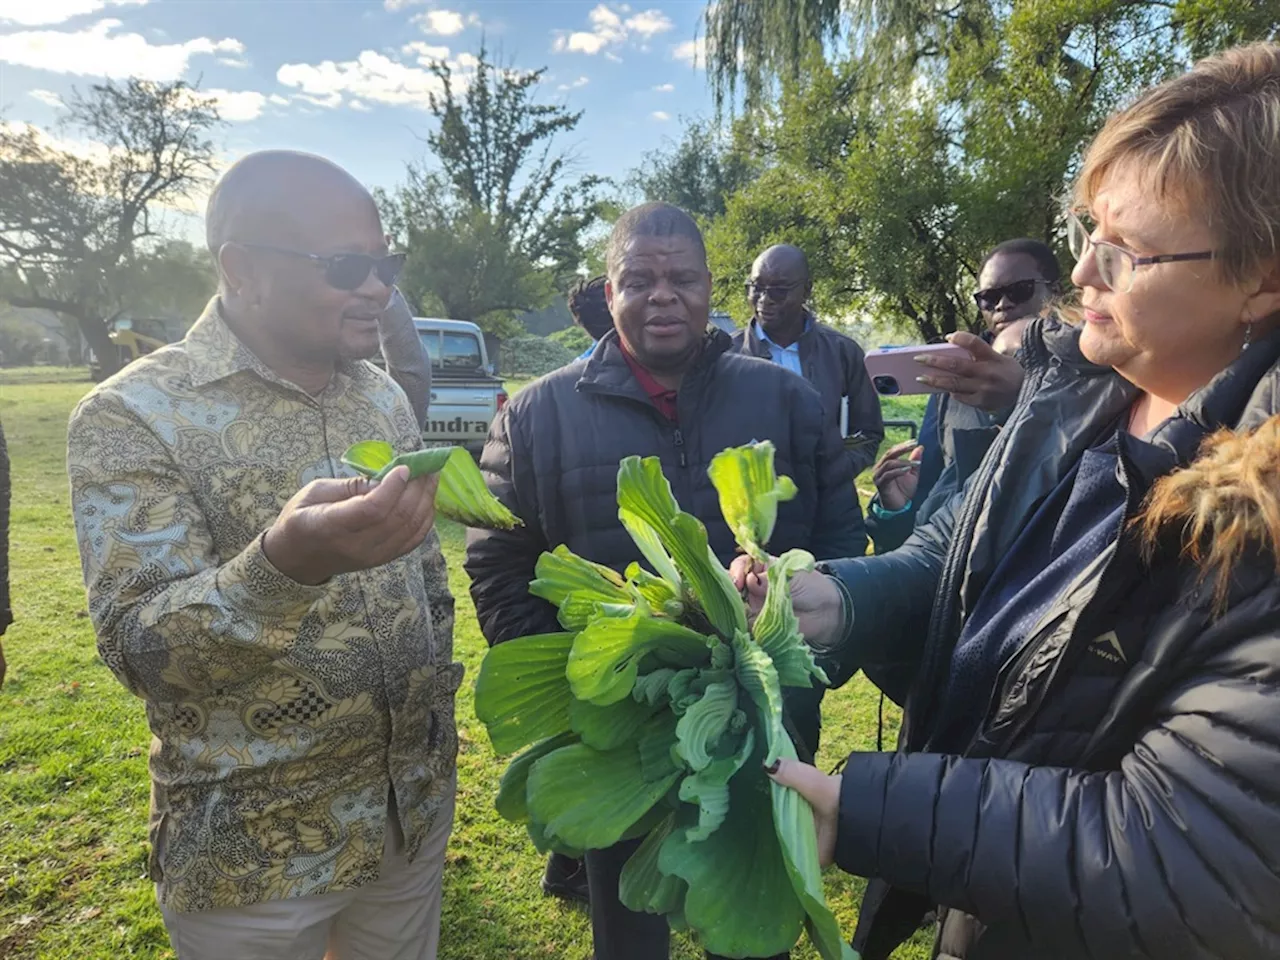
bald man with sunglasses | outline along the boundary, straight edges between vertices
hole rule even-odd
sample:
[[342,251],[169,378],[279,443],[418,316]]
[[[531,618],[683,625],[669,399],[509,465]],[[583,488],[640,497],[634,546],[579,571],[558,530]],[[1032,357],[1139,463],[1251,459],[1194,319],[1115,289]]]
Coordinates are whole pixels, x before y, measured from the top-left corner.
[[68,449],[73,511],[99,652],[122,683],[144,701],[153,738],[150,872],[178,960],[355,960],[433,960],[437,953],[442,867],[453,815],[457,743],[453,700],[463,672],[452,653],[453,602],[434,524],[435,479],[410,480],[403,467],[376,485],[359,479],[339,461],[345,448],[362,440],[384,440],[401,453],[421,445],[416,413],[393,379],[362,359],[377,352],[401,258],[389,252],[374,200],[348,173],[320,158],[283,150],[251,154],[229,169],[210,196],[207,237],[219,271],[219,292],[185,338],[132,364],[91,392],[72,415]]

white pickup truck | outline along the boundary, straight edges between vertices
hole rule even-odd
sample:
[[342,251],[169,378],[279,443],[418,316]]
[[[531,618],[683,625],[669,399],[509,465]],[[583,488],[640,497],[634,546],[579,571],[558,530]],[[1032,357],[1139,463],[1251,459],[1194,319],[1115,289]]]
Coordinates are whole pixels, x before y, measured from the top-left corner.
[[429,318],[414,318],[414,325],[423,344],[430,356],[432,377],[428,418],[423,431],[424,443],[428,446],[460,445],[478,455],[483,446],[492,420],[508,399],[501,379],[495,376],[487,355],[483,334],[476,324],[464,321]]

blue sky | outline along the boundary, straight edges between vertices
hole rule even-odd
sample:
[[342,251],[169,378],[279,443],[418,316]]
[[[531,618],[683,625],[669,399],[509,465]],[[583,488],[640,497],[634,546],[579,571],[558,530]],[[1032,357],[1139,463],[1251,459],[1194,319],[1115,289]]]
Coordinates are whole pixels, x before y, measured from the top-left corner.
[[446,58],[464,73],[481,40],[522,68],[548,67],[541,96],[585,111],[577,132],[563,142],[580,158],[578,170],[622,178],[644,153],[678,133],[680,117],[710,114],[711,100],[700,58],[702,0],[654,0],[654,4],[599,3],[594,0],[328,0],[0,0],[0,120],[53,129],[61,113],[60,100],[75,86],[134,75],[160,81],[184,78],[216,96],[228,125],[220,136],[225,161],[261,147],[288,147],[312,151],[337,161],[371,186],[392,186],[401,179],[405,162],[422,158],[426,148],[419,138],[429,127],[426,99],[435,82],[423,64],[431,58]]

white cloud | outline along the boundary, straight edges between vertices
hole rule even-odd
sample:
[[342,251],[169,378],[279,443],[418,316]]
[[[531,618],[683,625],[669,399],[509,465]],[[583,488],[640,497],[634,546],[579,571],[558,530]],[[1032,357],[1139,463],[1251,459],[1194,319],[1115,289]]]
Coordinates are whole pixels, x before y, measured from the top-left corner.
[[627,30],[648,39],[658,34],[672,30],[674,25],[670,18],[657,9],[650,9],[639,13],[626,19],[625,24]]
[[268,102],[276,106],[286,106],[291,103],[290,99],[278,94],[273,94],[268,97]]
[[0,62],[57,73],[124,79],[132,77],[159,82],[167,82],[185,77],[191,58],[201,55],[243,54],[245,46],[237,40],[200,37],[178,44],[152,44],[138,33],[114,33],[121,24],[120,20],[104,19],[85,29],[74,32],[44,31],[23,31],[0,36]]
[[339,62],[327,60],[317,64],[284,64],[277,70],[277,80],[283,85],[297,89],[301,98],[317,106],[336,108],[348,99],[361,101],[361,107],[371,103],[410,106],[426,110],[431,93],[443,93],[442,83],[430,71],[395,61],[376,51],[364,50],[354,60]]
[[612,50],[629,42],[642,44],[656,35],[673,29],[673,22],[659,9],[650,9],[632,14],[627,4],[611,5],[599,3],[588,12],[590,30],[586,31],[556,31],[552,51],[594,55],[604,53],[606,57],[617,62],[622,60]]
[[420,41],[415,41],[407,44],[400,49],[403,54],[415,57],[420,65],[427,66],[433,61],[446,60],[450,54],[450,48],[446,46],[431,45]]
[[674,84],[670,83],[665,83],[653,87],[653,92],[668,93],[672,93],[675,89]]
[[149,0],[0,0],[0,22],[12,23],[22,26],[44,26],[62,23],[75,17],[96,13],[108,6],[138,6],[146,4]]
[[585,76],[580,76],[575,80],[564,84],[560,84],[557,89],[563,92],[584,87],[590,83],[589,78]]
[[479,18],[475,13],[466,15],[450,10],[431,10],[413,17],[413,21],[425,34],[444,36],[455,36],[468,27],[479,25]]
[[366,104],[359,100],[351,100],[348,105],[351,109],[360,112],[371,112],[373,109]]
[[214,100],[222,119],[231,122],[246,122],[259,118],[268,100],[267,95],[254,91],[233,91],[217,88],[199,90],[199,93]]
[[668,122],[671,118],[670,114],[664,111],[654,111],[651,115],[654,120],[661,122]]
[[673,59],[687,63],[696,68],[705,68],[706,61],[705,40],[702,36],[695,40],[683,42],[672,49],[672,55]]
[[56,93],[52,91],[41,89],[33,89],[28,91],[28,95],[34,99],[48,106],[55,108],[60,108],[64,106],[62,98]]

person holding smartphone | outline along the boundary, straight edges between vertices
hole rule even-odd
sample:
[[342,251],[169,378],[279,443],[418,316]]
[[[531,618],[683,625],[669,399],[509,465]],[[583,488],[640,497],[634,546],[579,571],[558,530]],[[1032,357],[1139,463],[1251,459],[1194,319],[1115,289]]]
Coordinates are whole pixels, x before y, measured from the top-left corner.
[[[1017,354],[1026,325],[1050,303],[1058,291],[1060,268],[1053,251],[1044,243],[1027,237],[1003,242],[988,252],[979,271],[979,288],[973,297],[987,329],[981,336],[959,331],[947,339],[968,352],[968,357],[923,354],[916,360],[925,367],[918,380],[938,392],[929,399],[918,440],[892,446],[875,465],[873,478],[877,491],[869,506],[866,527],[878,554],[894,549],[906,540],[917,522],[930,516],[948,490],[954,490],[981,458],[1017,398],[1024,375]],[[939,487],[939,497],[931,497],[948,464],[957,463],[957,482]]]

